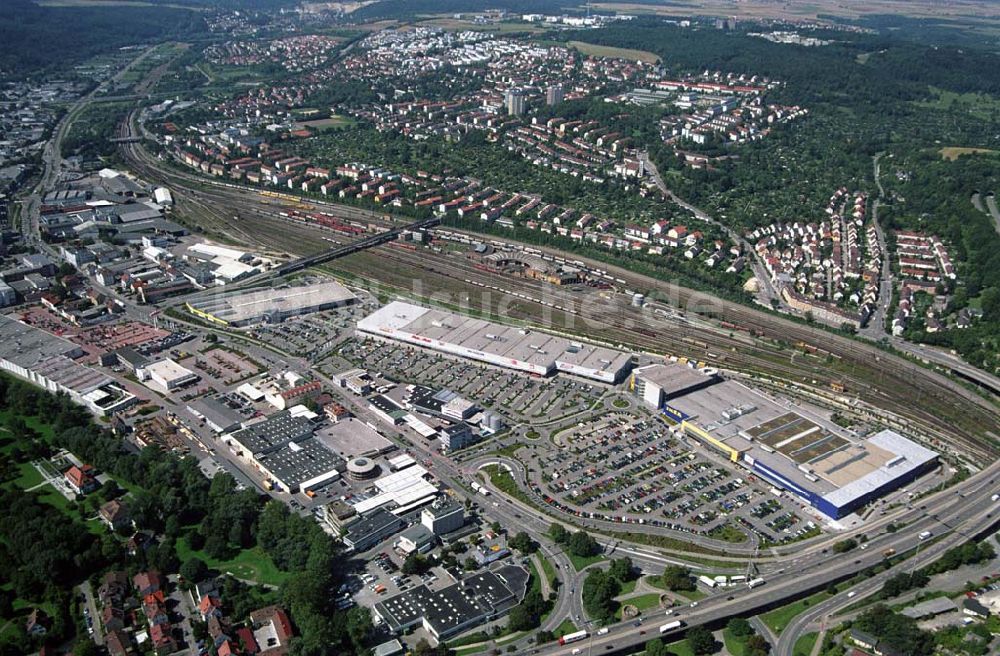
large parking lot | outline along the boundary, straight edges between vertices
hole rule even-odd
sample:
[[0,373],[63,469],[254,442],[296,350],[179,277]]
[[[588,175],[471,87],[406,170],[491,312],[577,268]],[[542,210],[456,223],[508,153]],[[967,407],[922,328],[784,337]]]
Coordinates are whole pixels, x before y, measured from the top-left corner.
[[333,350],[341,340],[352,334],[357,319],[368,312],[374,311],[377,307],[369,301],[363,301],[354,305],[288,319],[277,324],[259,326],[251,331],[250,335],[269,345],[295,356],[308,358],[313,361],[319,360]]
[[731,526],[735,523],[756,532],[768,541],[781,542],[816,527],[798,511],[798,504],[786,497],[775,496],[767,485],[754,479],[752,475],[725,462],[699,444],[672,432],[668,425],[658,418],[625,410],[602,415],[562,433],[555,444],[541,444],[519,451],[519,457],[526,460],[535,490],[569,513],[579,516],[621,522],[647,524],[707,535],[733,538]]
[[[604,387],[562,375],[543,379],[421,349],[396,343],[371,339],[365,340],[353,339],[344,343],[339,356],[347,363],[394,381],[419,384],[434,388],[448,388],[482,406],[518,422],[550,422],[561,417],[573,415],[592,407],[608,391]],[[336,372],[331,362],[329,375]]]

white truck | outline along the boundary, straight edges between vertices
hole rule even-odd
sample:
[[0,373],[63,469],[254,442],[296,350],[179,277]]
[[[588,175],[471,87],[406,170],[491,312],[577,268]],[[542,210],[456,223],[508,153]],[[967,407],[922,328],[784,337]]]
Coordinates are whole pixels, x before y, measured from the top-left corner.
[[677,620],[661,625],[659,628],[659,633],[663,634],[669,631],[683,626],[683,622],[679,620]]
[[765,583],[765,579],[757,577],[759,578],[750,579],[747,583],[748,588],[752,589],[761,585]]

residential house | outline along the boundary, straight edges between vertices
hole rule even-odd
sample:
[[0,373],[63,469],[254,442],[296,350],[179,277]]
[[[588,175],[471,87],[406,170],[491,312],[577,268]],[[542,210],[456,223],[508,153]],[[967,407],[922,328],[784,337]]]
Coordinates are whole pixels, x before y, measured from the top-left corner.
[[115,531],[121,530],[132,526],[132,520],[127,507],[119,500],[115,499],[103,504],[100,508],[98,513],[101,520],[110,528]]
[[251,612],[250,616],[254,637],[260,650],[260,656],[281,656],[287,653],[288,645],[293,633],[290,621],[285,611],[277,606],[269,606]]
[[155,593],[161,590],[163,583],[161,576],[156,570],[148,570],[136,574],[133,578],[133,584],[139,596],[144,598],[148,595]]
[[127,656],[132,653],[132,645],[130,637],[124,631],[115,629],[108,632],[105,637],[105,646],[110,656]]
[[25,630],[29,636],[45,636],[51,625],[50,619],[45,612],[38,608],[34,608],[28,616],[25,626]]
[[89,465],[84,464],[79,467],[75,465],[69,468],[64,474],[67,484],[78,494],[85,495],[97,489],[98,485],[96,478],[95,470]]

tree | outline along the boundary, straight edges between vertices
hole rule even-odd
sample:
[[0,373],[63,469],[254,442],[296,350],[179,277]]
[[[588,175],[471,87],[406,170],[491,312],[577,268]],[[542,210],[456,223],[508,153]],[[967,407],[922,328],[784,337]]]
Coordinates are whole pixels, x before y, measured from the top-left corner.
[[845,553],[852,550],[857,547],[857,541],[853,537],[836,542],[832,547],[833,553]]
[[567,543],[567,548],[572,555],[583,558],[592,557],[598,555],[601,551],[601,547],[593,537],[584,531],[579,531],[571,535]]
[[750,623],[744,618],[737,617],[729,620],[727,624],[727,628],[730,633],[739,638],[745,638],[755,633],[754,630]]
[[746,646],[750,656],[766,656],[770,653],[771,645],[762,635],[755,633],[749,636],[746,641]]
[[430,567],[430,563],[427,558],[418,553],[413,553],[407,557],[404,561],[401,569],[402,573],[408,575],[415,574],[419,575],[425,573]]
[[509,545],[520,552],[527,555],[537,551],[538,545],[526,532],[522,531],[514,535],[509,541]]
[[672,656],[672,653],[668,649],[665,643],[659,639],[654,639],[646,642],[644,656]]
[[552,523],[549,528],[548,534],[551,539],[558,544],[564,544],[569,538],[569,533],[560,523]]
[[689,647],[696,656],[704,656],[712,654],[719,650],[719,645],[710,631],[704,627],[699,625],[688,630],[686,638]]
[[201,581],[208,575],[208,568],[205,562],[199,558],[195,557],[191,557],[182,564],[179,570],[179,574],[188,582],[193,584]]
[[622,583],[630,581],[635,578],[635,571],[631,558],[625,557],[612,560],[608,571],[610,575]]
[[76,642],[73,647],[73,652],[74,656],[99,656],[100,651],[94,642],[87,638],[81,637]]
[[672,591],[690,591],[695,589],[695,585],[689,569],[683,566],[677,565],[668,565],[661,576],[661,581],[666,588]]
[[622,591],[619,581],[602,570],[594,570],[588,574],[584,581],[582,592],[582,599],[584,607],[590,616],[603,620],[611,619],[617,609],[617,603],[613,599]]
[[918,628],[916,620],[894,612],[882,604],[878,604],[857,617],[854,623],[854,627],[883,640],[897,650],[910,656],[930,656],[934,651],[934,635]]

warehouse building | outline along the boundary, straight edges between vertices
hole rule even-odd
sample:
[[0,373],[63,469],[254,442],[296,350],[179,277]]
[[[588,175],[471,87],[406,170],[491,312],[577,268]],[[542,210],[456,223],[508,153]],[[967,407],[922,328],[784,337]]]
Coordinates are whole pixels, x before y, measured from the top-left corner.
[[386,338],[539,376],[548,376],[560,371],[607,383],[622,381],[630,369],[632,359],[629,354],[609,348],[587,344],[529,329],[503,325],[395,300],[357,323],[358,332],[380,338]]
[[406,524],[401,518],[381,508],[377,508],[364,514],[346,527],[346,533],[341,537],[342,541],[347,547],[355,552],[363,552],[377,545],[405,528]]
[[422,465],[413,465],[403,470],[388,474],[374,481],[375,494],[354,504],[357,514],[364,514],[376,508],[386,508],[398,516],[417,509],[433,501],[438,493],[438,488],[428,480],[429,472]]
[[697,369],[674,363],[664,363],[662,364],[653,364],[638,368],[633,372],[630,387],[635,394],[653,408],[658,409],[666,402],[672,399],[711,386],[721,381],[716,370]]
[[235,454],[250,461],[261,473],[265,481],[265,487],[274,488],[288,492],[308,492],[337,479],[345,466],[343,459],[325,446],[322,442],[313,438],[314,425],[307,415],[291,411],[282,411],[258,423],[230,434],[226,440]]
[[493,570],[478,573],[442,589],[433,591],[424,584],[373,605],[373,612],[383,621],[390,631],[400,634],[413,627],[422,626],[438,643],[486,622],[501,617],[525,598],[529,573],[520,566],[508,565]]
[[140,380],[149,380],[164,390],[171,391],[196,382],[200,378],[197,374],[179,364],[171,359],[168,358],[149,364],[140,370]]
[[218,324],[233,327],[243,327],[265,323],[278,323],[292,317],[336,308],[356,302],[357,297],[344,286],[334,281],[315,284],[289,287],[256,289],[220,294],[186,304],[188,310],[199,317]]
[[96,370],[74,361],[86,354],[76,344],[33,327],[0,315],[0,369],[5,371],[54,393],[63,392],[76,403],[85,407],[96,416],[108,416],[126,409],[138,401],[137,397],[115,383],[108,377]]
[[218,398],[207,397],[203,399],[195,401],[187,406],[188,412],[208,426],[212,431],[218,434],[233,432],[242,428],[243,417],[240,412]]
[[263,454],[256,458],[256,464],[264,476],[275,488],[292,493],[299,492],[307,492],[323,486],[338,478],[344,461],[313,438],[298,442],[290,442],[274,451]]
[[735,381],[727,380],[674,398],[663,404],[664,415],[677,425],[677,430],[724,454],[731,460],[778,488],[794,495],[832,519],[839,519],[918,478],[938,465],[938,454],[891,430],[884,430],[861,440],[849,435],[830,422],[799,409],[794,411]]

